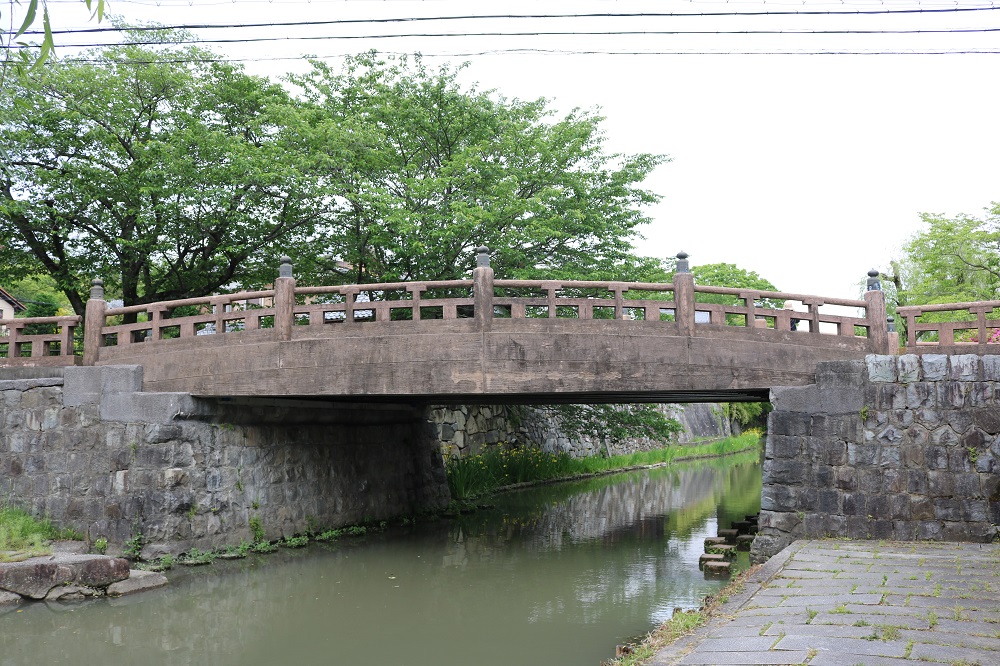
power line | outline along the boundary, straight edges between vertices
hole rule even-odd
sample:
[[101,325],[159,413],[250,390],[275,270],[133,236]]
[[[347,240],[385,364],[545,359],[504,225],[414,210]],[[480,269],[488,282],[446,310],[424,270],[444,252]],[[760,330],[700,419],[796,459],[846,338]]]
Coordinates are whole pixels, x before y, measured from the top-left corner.
[[[445,53],[418,53],[424,57],[466,57],[513,54],[538,55],[593,55],[656,56],[775,55],[807,55],[811,56],[834,55],[854,55],[858,56],[881,55],[1000,55],[1000,47],[993,49],[892,50],[848,50],[844,49],[775,51],[771,50],[722,50],[626,51],[538,49],[524,48]],[[323,60],[356,55],[351,53],[341,53],[318,56],[284,56],[233,58],[228,57],[208,58],[170,58],[151,60],[117,60],[122,64],[145,65],[169,63],[175,64],[299,61],[304,60]],[[68,58],[61,61],[69,63],[96,63],[104,61],[98,59],[78,58]],[[401,56],[415,54],[406,52],[379,51],[380,55]]]
[[[807,16],[860,16],[924,14],[948,14],[987,11],[996,11],[1000,7],[990,6],[962,7],[861,10],[757,11],[698,12],[622,12],[555,14],[506,14],[391,17],[381,18],[337,19],[314,21],[299,21],[237,24],[182,24],[158,26],[144,26],[128,27],[129,31],[140,32],[169,30],[222,29],[239,29],[273,27],[308,27],[319,26],[481,20],[560,19],[661,18],[769,17]],[[123,29],[116,27],[91,27],[51,31],[53,35],[118,32]],[[44,31],[28,31],[24,34],[39,35]]]
[[[168,45],[197,44],[232,44],[289,41],[361,40],[372,39],[483,37],[543,37],[566,36],[732,36],[767,35],[801,36],[812,35],[913,35],[936,34],[983,34],[1000,32],[1000,28],[950,28],[946,29],[856,30],[845,29],[831,30],[727,30],[663,31],[624,30],[618,31],[536,31],[508,32],[500,31],[445,33],[408,33],[386,34],[290,36],[267,37],[196,39],[170,41]],[[131,41],[127,43],[87,44],[59,44],[63,48],[87,48],[99,46],[164,46],[162,41]],[[18,49],[13,45],[4,45],[1,49]]]

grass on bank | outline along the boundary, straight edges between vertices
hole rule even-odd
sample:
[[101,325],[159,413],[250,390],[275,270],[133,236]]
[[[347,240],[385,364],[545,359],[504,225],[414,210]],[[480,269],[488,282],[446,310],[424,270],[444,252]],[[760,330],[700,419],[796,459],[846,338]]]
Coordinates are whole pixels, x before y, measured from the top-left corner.
[[754,429],[738,436],[702,445],[671,445],[666,448],[608,457],[595,456],[583,458],[573,458],[566,453],[558,454],[542,452],[536,449],[524,448],[510,449],[499,446],[466,458],[452,458],[446,465],[448,483],[454,500],[465,500],[488,494],[502,487],[524,482],[552,480],[629,468],[659,464],[696,457],[717,456],[745,451],[759,445],[760,433]]
[[38,519],[21,509],[0,502],[0,561],[14,561],[51,553],[48,543],[53,540],[81,538],[79,534],[72,530],[59,529],[49,519]]

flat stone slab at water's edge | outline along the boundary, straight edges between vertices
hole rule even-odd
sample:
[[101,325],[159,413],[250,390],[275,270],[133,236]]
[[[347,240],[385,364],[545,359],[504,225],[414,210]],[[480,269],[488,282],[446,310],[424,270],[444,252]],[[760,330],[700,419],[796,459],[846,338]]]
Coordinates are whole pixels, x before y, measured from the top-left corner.
[[130,569],[126,559],[86,553],[87,544],[80,541],[59,541],[52,544],[52,554],[31,558],[18,562],[0,563],[0,608],[13,606],[25,599],[66,602],[106,595],[113,597],[122,596],[167,585],[168,581],[164,575],[156,572]]
[[54,587],[73,584],[102,589],[114,583],[127,579],[131,575],[128,560],[99,555],[79,554],[57,554],[30,558],[20,562],[0,563],[0,589],[33,599],[44,599]]
[[132,570],[128,579],[111,584],[106,591],[107,595],[113,597],[122,596],[167,585],[168,581],[166,577],[161,573],[150,571],[136,570]]

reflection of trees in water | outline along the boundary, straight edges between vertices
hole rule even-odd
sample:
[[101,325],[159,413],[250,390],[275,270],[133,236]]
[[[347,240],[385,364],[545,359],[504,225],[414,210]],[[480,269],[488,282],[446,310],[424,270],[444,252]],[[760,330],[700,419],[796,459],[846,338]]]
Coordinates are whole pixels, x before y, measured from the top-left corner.
[[456,541],[466,541],[470,538],[480,539],[486,544],[501,545],[513,539],[536,549],[560,549],[566,544],[597,540],[607,545],[623,540],[661,539],[665,536],[686,537],[722,508],[740,519],[749,512],[756,512],[759,508],[761,477],[760,468],[749,455],[743,463],[726,465],[708,461],[679,468],[665,468],[589,480],[584,482],[534,489],[500,500],[500,506],[496,512],[482,512],[464,517],[455,524]]
[[[592,486],[538,507],[537,498],[549,492],[561,493],[565,488],[538,489],[503,499],[498,512],[468,515],[453,525],[449,549],[441,563],[471,575],[485,567],[509,572],[502,585],[513,595],[521,595],[522,608],[511,616],[522,617],[525,608],[533,622],[558,618],[587,623],[607,620],[611,614],[644,614],[668,601],[665,618],[673,606],[698,607],[705,592],[704,579],[695,565],[721,502],[740,516],[759,511],[761,472],[755,453],[740,464],[701,463],[681,469],[661,469],[605,480],[596,479],[583,484]],[[450,595],[439,602],[460,608],[474,600]]]
[[281,663],[289,658],[326,663],[396,663],[413,663],[414,655],[434,655],[434,664],[583,663],[597,658],[570,656],[574,647],[589,655],[602,654],[620,637],[643,632],[677,606],[692,607],[720,583],[706,581],[695,565],[702,538],[712,526],[717,504],[742,513],[757,509],[738,508],[739,497],[760,499],[760,468],[754,465],[728,465],[716,463],[535,489],[499,499],[505,512],[484,512],[325,546],[176,572],[171,588],[121,600],[66,606],[76,612],[49,609],[45,604],[22,606],[23,612],[0,614],[0,665],[34,663],[127,663],[245,665]]

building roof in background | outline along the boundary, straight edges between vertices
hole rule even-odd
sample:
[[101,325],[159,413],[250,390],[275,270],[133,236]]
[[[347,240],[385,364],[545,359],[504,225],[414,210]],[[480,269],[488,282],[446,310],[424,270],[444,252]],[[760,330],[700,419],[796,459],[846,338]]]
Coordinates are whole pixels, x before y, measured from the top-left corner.
[[1,287],[0,288],[0,298],[6,301],[12,305],[14,309],[15,313],[18,312],[23,311],[27,308],[23,304]]

